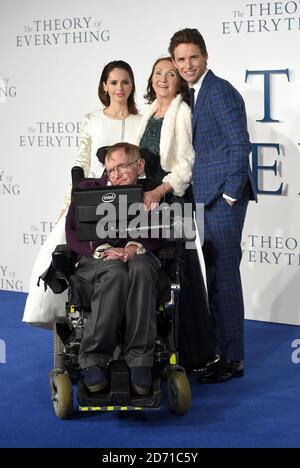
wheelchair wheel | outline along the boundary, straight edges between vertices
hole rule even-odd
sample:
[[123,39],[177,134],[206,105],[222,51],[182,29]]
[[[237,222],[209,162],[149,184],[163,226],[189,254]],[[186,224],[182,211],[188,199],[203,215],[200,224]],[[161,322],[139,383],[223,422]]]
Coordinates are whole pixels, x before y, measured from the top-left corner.
[[191,390],[189,382],[185,372],[179,371],[171,371],[168,377],[167,384],[168,399],[170,410],[174,413],[178,415],[182,415],[186,414],[189,410],[191,403]]
[[71,380],[67,373],[59,373],[54,375],[51,387],[53,405],[56,416],[61,419],[68,419],[71,415],[73,411],[73,390]]

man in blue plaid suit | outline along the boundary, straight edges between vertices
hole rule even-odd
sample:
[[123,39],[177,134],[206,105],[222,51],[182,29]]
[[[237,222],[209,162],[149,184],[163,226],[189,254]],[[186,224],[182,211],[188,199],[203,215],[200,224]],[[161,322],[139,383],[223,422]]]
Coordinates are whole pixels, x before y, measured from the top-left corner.
[[175,33],[170,42],[169,50],[179,74],[188,82],[190,89],[192,116],[193,146],[196,154],[193,172],[193,190],[196,203],[204,203],[205,209],[204,242],[203,249],[207,272],[209,303],[217,338],[220,360],[215,364],[207,368],[199,378],[201,383],[213,383],[224,382],[233,377],[241,377],[244,372],[244,307],[240,271],[242,231],[249,199],[256,199],[256,192],[249,164],[249,154],[251,150],[247,128],[245,107],[243,99],[236,89],[228,82],[214,75],[212,71],[207,69],[208,56],[204,39],[197,29],[185,29]]

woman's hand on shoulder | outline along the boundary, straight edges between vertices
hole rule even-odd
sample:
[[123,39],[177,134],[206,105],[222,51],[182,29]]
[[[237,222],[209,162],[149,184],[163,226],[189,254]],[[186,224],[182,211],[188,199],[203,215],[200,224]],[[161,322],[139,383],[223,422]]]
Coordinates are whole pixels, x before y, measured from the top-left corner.
[[150,211],[154,209],[159,203],[161,199],[161,195],[159,191],[157,189],[153,189],[155,190],[149,191],[144,193],[144,201],[145,209],[148,211]]
[[173,190],[172,186],[168,183],[163,183],[157,187],[153,190],[151,191],[145,192],[144,197],[144,204],[147,211],[152,210],[159,204],[162,198],[169,192]]

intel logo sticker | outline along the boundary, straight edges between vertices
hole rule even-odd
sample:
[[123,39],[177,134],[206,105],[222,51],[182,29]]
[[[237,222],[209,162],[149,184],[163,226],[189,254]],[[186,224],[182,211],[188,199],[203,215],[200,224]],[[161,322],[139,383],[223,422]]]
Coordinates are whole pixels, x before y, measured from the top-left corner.
[[102,196],[102,202],[106,203],[109,202],[113,202],[115,200],[116,196],[116,194],[114,193],[108,193]]

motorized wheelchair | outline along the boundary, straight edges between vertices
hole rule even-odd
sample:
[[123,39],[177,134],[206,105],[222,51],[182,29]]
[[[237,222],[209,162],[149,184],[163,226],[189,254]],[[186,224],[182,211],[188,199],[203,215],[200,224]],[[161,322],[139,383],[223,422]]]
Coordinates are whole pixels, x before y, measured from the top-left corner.
[[[159,409],[162,398],[162,391],[165,387],[170,410],[176,414],[181,415],[188,413],[191,403],[191,389],[184,368],[179,365],[178,346],[178,303],[180,291],[179,279],[181,263],[181,253],[184,245],[183,240],[173,239],[165,248],[158,252],[158,257],[162,265],[159,275],[156,315],[157,329],[154,358],[152,392],[148,395],[137,395],[131,391],[129,370],[122,356],[121,350],[117,350],[116,355],[109,365],[110,385],[100,392],[90,393],[80,377],[80,371],[78,363],[78,355],[87,315],[90,311],[89,301],[84,293],[81,300],[78,304],[78,293],[74,304],[74,289],[78,290],[78,278],[74,274],[74,255],[66,245],[57,246],[52,256],[52,270],[55,274],[55,281],[47,281],[54,292],[59,292],[68,286],[68,300],[66,304],[66,317],[57,321],[54,326],[54,367],[50,374],[50,382],[51,396],[55,413],[60,419],[68,419],[73,413],[73,384],[77,383],[77,393],[78,407],[80,411],[97,411]],[[78,230],[84,226],[85,235],[91,236],[91,228],[95,230],[95,206],[81,210],[84,221],[83,225],[79,221]],[[75,188],[83,175],[73,167],[72,173],[73,185],[73,197],[85,195],[82,191]],[[92,223],[86,211],[92,212]]]

